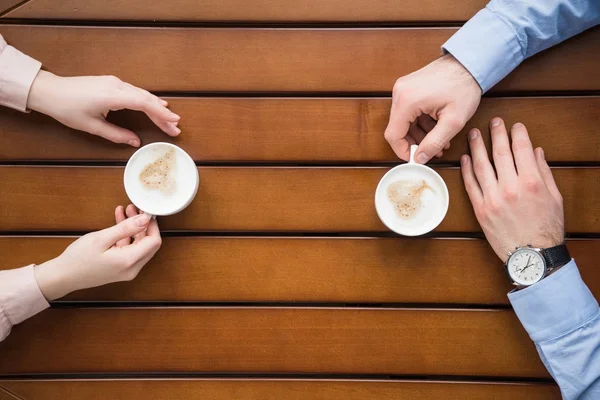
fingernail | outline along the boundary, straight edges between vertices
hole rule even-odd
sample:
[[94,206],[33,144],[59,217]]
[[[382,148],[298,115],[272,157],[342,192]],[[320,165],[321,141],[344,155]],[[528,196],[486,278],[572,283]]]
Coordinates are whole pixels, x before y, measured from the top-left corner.
[[461,165],[465,166],[466,165],[468,160],[466,155],[463,155],[461,158]]
[[469,139],[472,140],[476,139],[478,134],[478,131],[476,129],[472,129],[469,133]]
[[146,226],[148,223],[150,219],[148,215],[146,214],[141,214],[137,216],[136,216],[134,220],[135,224],[140,227]]
[[172,113],[173,117],[178,120],[182,119],[181,118],[180,116],[174,113]]
[[521,123],[515,123],[512,128],[515,129],[519,129],[524,127],[525,126]]
[[420,164],[425,164],[428,160],[428,159],[427,155],[423,152],[422,152],[418,154],[417,153],[415,160],[416,158],[416,162]]
[[540,156],[541,156],[544,161],[545,159],[545,154],[543,149],[541,147],[540,149]]
[[138,140],[133,139],[129,141],[128,140],[128,144],[134,147],[139,147],[140,143]]
[[494,127],[495,127],[499,126],[501,122],[500,118],[493,118],[491,122],[491,126]]
[[178,134],[182,133],[181,132],[181,129],[177,128],[179,127],[173,127],[175,128],[175,132]]

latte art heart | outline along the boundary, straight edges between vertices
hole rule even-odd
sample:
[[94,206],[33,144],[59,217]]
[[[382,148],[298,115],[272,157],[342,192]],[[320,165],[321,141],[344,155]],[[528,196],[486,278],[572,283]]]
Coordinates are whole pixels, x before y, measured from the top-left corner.
[[424,190],[433,190],[424,179],[419,181],[397,181],[389,185],[387,192],[388,197],[394,208],[398,216],[401,218],[407,219],[412,217],[422,209],[422,195]]
[[175,149],[169,149],[166,153],[144,167],[139,176],[140,181],[145,189],[158,190],[165,194],[173,194],[177,189],[176,171],[177,163],[176,165]]

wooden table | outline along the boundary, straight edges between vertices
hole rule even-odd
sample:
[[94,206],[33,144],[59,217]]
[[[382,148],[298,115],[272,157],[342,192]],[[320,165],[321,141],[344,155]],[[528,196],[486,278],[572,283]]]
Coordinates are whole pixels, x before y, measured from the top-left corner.
[[[10,43],[43,62],[47,69],[62,75],[112,74],[166,97],[174,111],[182,116],[182,136],[172,141],[187,150],[197,161],[202,182],[196,200],[185,212],[159,221],[164,233],[164,246],[135,281],[74,293],[18,327],[0,347],[0,399],[392,399],[559,399],[559,393],[507,302],[508,285],[500,263],[483,239],[461,181],[457,160],[466,149],[465,129],[436,167],[449,186],[451,199],[448,217],[429,238],[405,239],[389,234],[377,218],[371,199],[379,179],[397,160],[382,136],[389,116],[390,92],[395,80],[438,57],[441,44],[487,1],[388,0],[205,0],[146,1],[142,0],[0,0],[0,31]],[[54,257],[79,234],[111,225],[113,207],[127,202],[121,180],[124,164],[134,150],[65,128],[45,116],[0,110],[0,240],[1,268],[12,268]],[[600,111],[600,30],[594,29],[527,61],[487,96],[468,127],[485,127],[490,118],[499,114],[510,124],[521,120],[529,127],[535,144],[543,146],[564,196],[570,247],[591,290],[600,296],[600,273],[597,262],[600,215],[600,145],[597,121]],[[110,118],[139,133],[145,143],[167,139],[142,114],[122,112]]]

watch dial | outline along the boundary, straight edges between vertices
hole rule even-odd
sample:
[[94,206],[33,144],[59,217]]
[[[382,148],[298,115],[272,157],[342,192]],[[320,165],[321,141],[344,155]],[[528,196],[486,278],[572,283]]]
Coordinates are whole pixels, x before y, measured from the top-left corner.
[[533,250],[527,249],[519,249],[509,258],[508,265],[508,273],[515,282],[521,285],[530,285],[537,282],[543,278],[545,271],[545,262],[541,254]]

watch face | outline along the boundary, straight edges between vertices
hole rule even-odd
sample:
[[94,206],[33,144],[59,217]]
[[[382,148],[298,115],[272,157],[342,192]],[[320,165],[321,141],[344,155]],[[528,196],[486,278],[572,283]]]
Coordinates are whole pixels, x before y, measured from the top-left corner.
[[508,272],[513,281],[520,285],[525,285],[527,286],[537,282],[543,278],[546,268],[545,261],[542,255],[536,251],[531,249],[519,249],[510,257],[507,263]]

